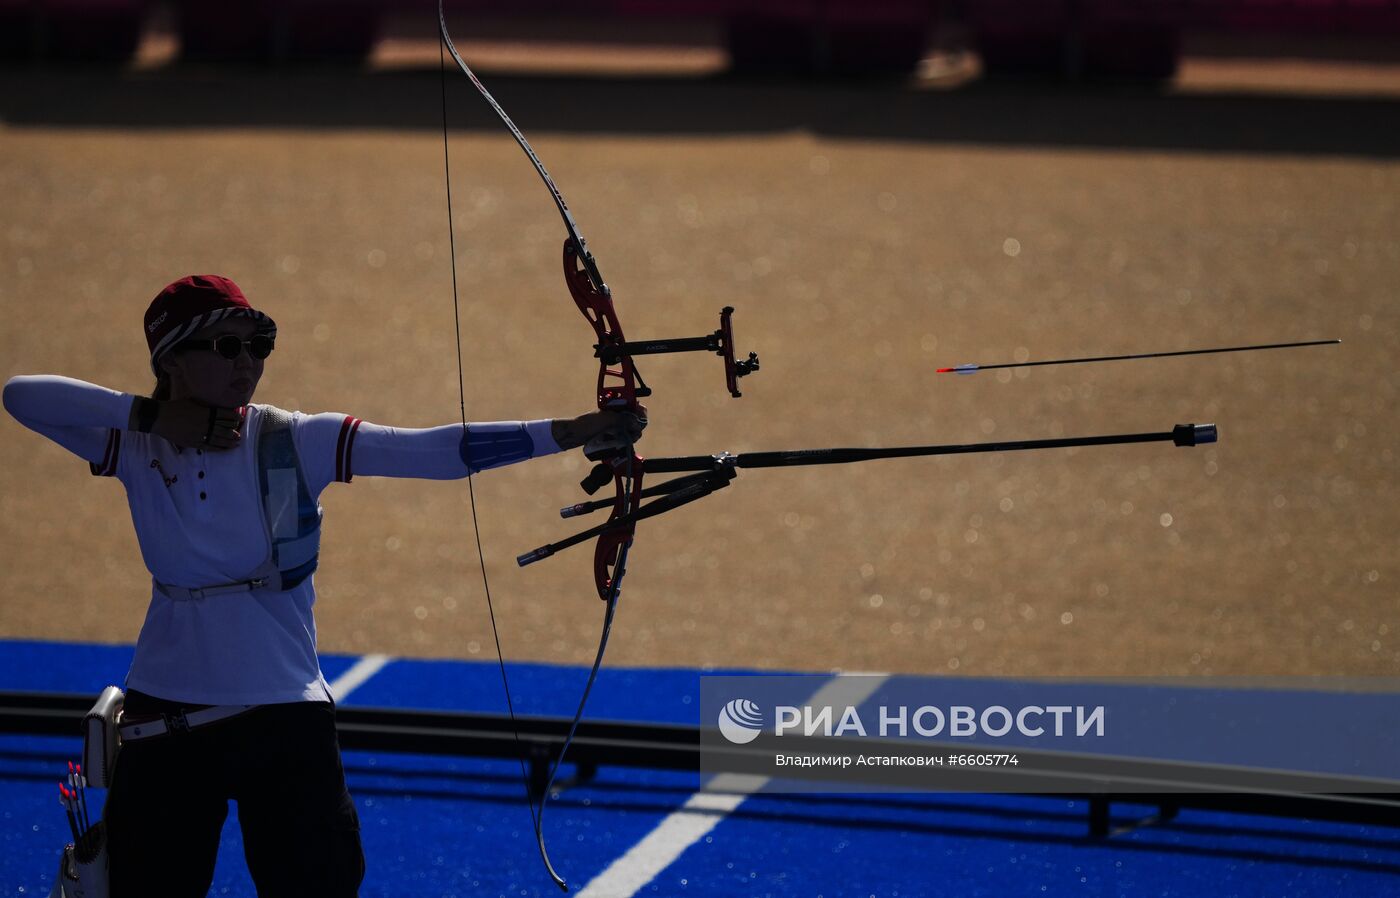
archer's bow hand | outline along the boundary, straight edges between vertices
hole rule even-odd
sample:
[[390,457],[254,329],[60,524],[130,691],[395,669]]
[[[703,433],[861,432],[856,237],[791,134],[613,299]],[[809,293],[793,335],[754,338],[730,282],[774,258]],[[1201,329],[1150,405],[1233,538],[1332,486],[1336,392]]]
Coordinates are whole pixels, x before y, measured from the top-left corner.
[[557,419],[552,422],[551,434],[558,445],[565,450],[583,446],[586,454],[591,458],[628,448],[639,440],[647,423],[646,419],[630,412],[605,410],[587,413],[572,419]]

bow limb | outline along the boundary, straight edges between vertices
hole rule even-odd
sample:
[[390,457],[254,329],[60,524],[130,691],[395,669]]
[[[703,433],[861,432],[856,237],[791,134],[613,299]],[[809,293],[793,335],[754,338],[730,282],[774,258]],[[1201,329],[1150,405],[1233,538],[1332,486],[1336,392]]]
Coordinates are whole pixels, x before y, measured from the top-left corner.
[[439,28],[443,44],[463,74],[467,76],[480,94],[497,115],[531,162],[548,190],[562,218],[570,238],[583,262],[589,278],[599,291],[606,293],[607,288],[583,237],[563,196],[545,167],[517,126],[460,55],[452,41],[446,24],[443,0],[438,0]]
[[[605,531],[598,536],[595,546],[594,565],[595,584],[600,598],[607,601],[619,591],[626,564],[626,554],[632,543],[635,532],[635,519],[624,525]],[[621,463],[625,471],[620,473],[615,469],[614,475],[616,496],[609,522],[624,520],[639,506],[642,492],[642,478],[640,473],[633,474],[628,472],[641,472],[642,458],[632,454]]]

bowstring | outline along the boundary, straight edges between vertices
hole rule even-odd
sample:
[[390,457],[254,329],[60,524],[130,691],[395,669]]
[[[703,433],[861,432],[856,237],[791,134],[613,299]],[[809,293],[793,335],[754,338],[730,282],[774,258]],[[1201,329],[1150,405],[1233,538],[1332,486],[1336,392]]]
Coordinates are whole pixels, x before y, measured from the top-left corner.
[[[521,779],[537,840],[541,838],[541,816],[543,808],[543,796],[540,811],[537,815],[525,760],[525,754],[513,705],[485,562],[474,492],[474,479],[469,461],[467,467],[471,517],[483,584],[498,662],[521,773]],[[454,320],[459,380],[459,409],[464,441],[469,446],[465,406],[465,387],[455,247],[448,138],[444,41],[440,39],[440,78],[443,132],[444,164],[449,224],[449,251],[451,262]]]

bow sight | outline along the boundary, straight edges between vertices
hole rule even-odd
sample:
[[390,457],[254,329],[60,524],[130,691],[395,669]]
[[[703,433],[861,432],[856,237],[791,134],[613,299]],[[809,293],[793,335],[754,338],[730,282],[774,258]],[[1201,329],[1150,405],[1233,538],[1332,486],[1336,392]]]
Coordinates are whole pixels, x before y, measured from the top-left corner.
[[[617,364],[627,356],[700,351],[713,352],[724,359],[726,386],[732,397],[738,398],[742,395],[737,386],[737,380],[759,370],[760,364],[756,352],[750,352],[746,360],[735,361],[731,320],[734,307],[726,306],[720,312],[720,328],[709,335],[691,337],[628,342],[600,343],[594,345],[596,358],[605,364]],[[650,395],[651,390],[639,376],[636,395],[640,397]]]

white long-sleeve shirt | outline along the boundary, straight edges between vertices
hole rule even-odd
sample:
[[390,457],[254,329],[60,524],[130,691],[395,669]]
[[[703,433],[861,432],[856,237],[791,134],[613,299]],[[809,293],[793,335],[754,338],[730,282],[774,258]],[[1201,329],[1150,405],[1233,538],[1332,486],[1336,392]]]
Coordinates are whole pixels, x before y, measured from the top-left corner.
[[[115,477],[124,485],[143,560],[157,582],[193,588],[246,580],[268,556],[270,548],[262,518],[257,469],[257,447],[262,408],[249,405],[238,447],[227,450],[181,449],[159,437],[126,429],[134,396],[69,378],[42,375],[11,378],[4,390],[4,407],[20,422],[89,462],[93,475]],[[168,700],[202,704],[263,704],[330,698],[316,653],[314,574],[289,592],[254,591],[175,601],[154,587],[126,686]],[[332,482],[350,482],[353,475],[454,479],[467,476],[461,424],[424,429],[401,429],[371,424],[341,413],[291,414],[293,442],[313,501]],[[465,455],[473,472],[559,451],[546,420],[468,425]]]

